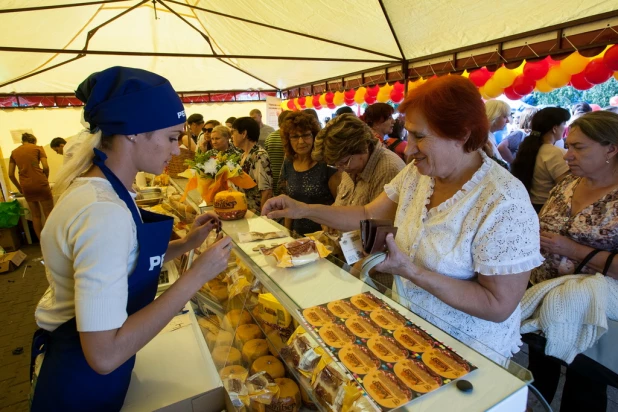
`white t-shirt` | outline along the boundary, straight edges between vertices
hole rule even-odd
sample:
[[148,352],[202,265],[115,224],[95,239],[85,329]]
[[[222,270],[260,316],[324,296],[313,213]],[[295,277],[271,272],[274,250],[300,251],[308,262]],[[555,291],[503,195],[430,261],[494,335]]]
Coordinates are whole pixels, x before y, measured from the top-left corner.
[[549,193],[556,183],[556,179],[565,173],[569,171],[569,167],[563,157],[567,150],[548,144],[542,144],[536,158],[530,193],[530,197],[533,204],[538,204],[543,205],[548,200]]
[[[434,181],[432,177],[421,175],[412,163],[405,167],[385,188],[386,195],[398,205],[394,225],[399,228],[395,241],[416,265],[452,278],[466,280],[473,279],[477,273],[485,275],[509,275],[528,271],[540,265],[543,259],[540,253],[539,222],[524,186],[507,171],[480,151],[483,158],[483,165],[463,187],[453,197],[428,211],[426,207],[433,192]],[[492,352],[508,357],[519,350],[520,341],[520,306],[502,324],[484,320],[464,313],[446,304],[428,292],[405,279],[395,276],[397,291],[401,303],[409,306],[411,310],[448,333],[487,356],[496,359]]]
[[77,178],[60,198],[46,222],[41,237],[41,247],[46,268],[46,275],[50,286],[39,302],[35,314],[37,325],[46,330],[51,331],[76,316],[78,332],[113,330],[121,327],[127,318],[128,276],[135,269],[138,253],[136,228],[128,207],[118,196],[108,181],[101,178]]

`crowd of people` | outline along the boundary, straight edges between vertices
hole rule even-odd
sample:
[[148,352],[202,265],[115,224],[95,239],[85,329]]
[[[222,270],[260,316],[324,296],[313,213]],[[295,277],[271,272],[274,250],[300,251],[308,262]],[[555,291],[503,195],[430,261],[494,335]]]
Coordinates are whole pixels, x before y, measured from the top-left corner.
[[[277,131],[265,124],[257,108],[244,117],[205,121],[201,114],[193,113],[180,125],[175,117],[183,108],[175,99],[168,107],[151,107],[161,118],[112,111],[113,103],[93,92],[96,82],[80,85],[90,122],[99,125],[98,137],[79,149],[78,154],[91,153],[86,160],[71,159],[72,170],[65,170],[53,191],[64,193],[61,204],[101,203],[100,193],[122,196],[110,210],[128,225],[123,229],[124,249],[116,271],[126,277],[127,259],[136,268],[135,242],[129,240],[146,234],[127,191],[138,169],[160,174],[167,157],[179,154],[179,148],[195,151],[214,150],[241,154],[241,167],[258,184],[245,192],[250,209],[277,220],[300,236],[323,229],[332,232],[357,230],[362,219],[388,219],[400,230],[386,237],[387,254],[369,275],[403,304],[422,309],[419,315],[491,358],[512,356],[521,347],[522,302],[527,292],[567,275],[605,274],[609,290],[618,290],[618,195],[618,114],[609,110],[591,112],[581,103],[571,111],[556,107],[524,109],[515,125],[509,105],[499,100],[483,101],[475,85],[461,76],[444,76],[427,82],[410,92],[396,112],[391,105],[379,103],[369,106],[361,117],[345,107],[323,126],[314,109],[279,114]],[[91,338],[82,338],[83,358],[98,371],[115,371],[153,336],[160,324],[144,329],[138,322],[153,322],[158,317],[142,315],[141,307],[166,321],[173,313],[168,307],[181,307],[193,290],[218,273],[212,262],[226,262],[231,247],[229,238],[220,239],[183,278],[186,290],[178,286],[164,294],[172,306],[145,299],[136,311],[115,310],[112,322],[101,327],[92,306],[72,308],[86,315],[81,331],[96,330]],[[618,375],[580,354],[568,368],[561,410],[602,410],[606,404],[606,385],[618,386]],[[24,136],[24,144],[11,155],[11,178],[31,202],[51,202],[45,156],[33,135]],[[560,373],[561,361],[545,354],[547,340],[541,333],[522,337],[530,346],[530,366],[538,389],[551,403]],[[52,215],[52,225],[42,253],[67,254],[58,241],[77,244],[65,222],[80,220],[85,236],[94,239],[82,247],[98,247],[91,225],[112,236],[106,225],[60,212]],[[65,327],[57,308],[41,304],[36,314],[40,325],[50,320]],[[215,224],[213,216],[206,214],[189,235],[198,243]],[[78,273],[81,263],[71,257],[49,261],[59,280],[67,264]],[[105,334],[111,328],[138,336],[133,345],[119,346],[118,336]],[[163,81],[156,75],[140,71],[146,90]],[[99,99],[110,111],[100,111],[86,102]],[[67,141],[54,141],[55,152],[66,152]],[[171,243],[169,256],[177,255],[185,245]],[[496,138],[508,123],[513,127],[503,139]],[[93,351],[103,346],[112,362]],[[123,74],[106,71],[92,75],[115,77]],[[166,147],[163,155],[153,151],[162,145]],[[20,183],[14,177],[15,167],[19,169]],[[46,390],[39,399],[52,395]],[[55,387],[49,378],[45,386]]]

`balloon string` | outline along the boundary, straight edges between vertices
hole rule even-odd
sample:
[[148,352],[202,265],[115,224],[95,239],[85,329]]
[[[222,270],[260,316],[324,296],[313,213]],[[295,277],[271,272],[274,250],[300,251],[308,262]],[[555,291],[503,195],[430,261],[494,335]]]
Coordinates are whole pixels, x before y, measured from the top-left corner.
[[563,38],[567,40],[567,42],[576,50],[574,51],[578,51],[577,47],[570,41],[566,35],[567,34],[563,34]]
[[532,52],[536,57],[540,57],[532,48],[528,43],[527,41],[525,44]]
[[503,63],[508,63],[508,61],[500,54],[498,50],[496,50],[495,53],[496,54],[505,62]]

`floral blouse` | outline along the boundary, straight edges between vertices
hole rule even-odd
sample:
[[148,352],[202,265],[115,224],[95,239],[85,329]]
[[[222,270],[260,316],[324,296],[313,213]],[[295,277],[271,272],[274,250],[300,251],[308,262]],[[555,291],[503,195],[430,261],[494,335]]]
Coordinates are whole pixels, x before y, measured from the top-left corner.
[[250,151],[242,166],[244,172],[248,174],[258,185],[251,189],[240,189],[245,193],[247,200],[248,208],[259,215],[261,211],[261,191],[273,189],[273,178],[271,170],[270,160],[268,154],[264,148],[256,144]]
[[[618,250],[618,189],[614,190],[573,216],[571,216],[571,201],[575,189],[581,180],[581,178],[569,175],[553,188],[539,218],[541,231],[559,234],[568,237],[578,243],[597,249],[608,251]],[[541,266],[532,271],[531,280],[533,284],[568,274],[573,274],[580,262],[574,260],[568,257],[540,250],[546,259]],[[595,274],[595,270],[585,266],[581,271],[582,273]]]

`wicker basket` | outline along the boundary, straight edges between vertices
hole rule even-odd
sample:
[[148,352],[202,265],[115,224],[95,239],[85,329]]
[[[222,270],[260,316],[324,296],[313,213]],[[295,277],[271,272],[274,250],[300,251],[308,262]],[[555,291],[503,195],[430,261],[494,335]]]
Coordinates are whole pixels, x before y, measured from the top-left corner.
[[179,173],[181,173],[187,169],[187,165],[185,165],[185,160],[193,160],[194,156],[195,156],[195,152],[184,148],[180,148],[180,154],[177,156],[173,156],[171,160],[168,165],[168,175],[173,178],[176,178]]

